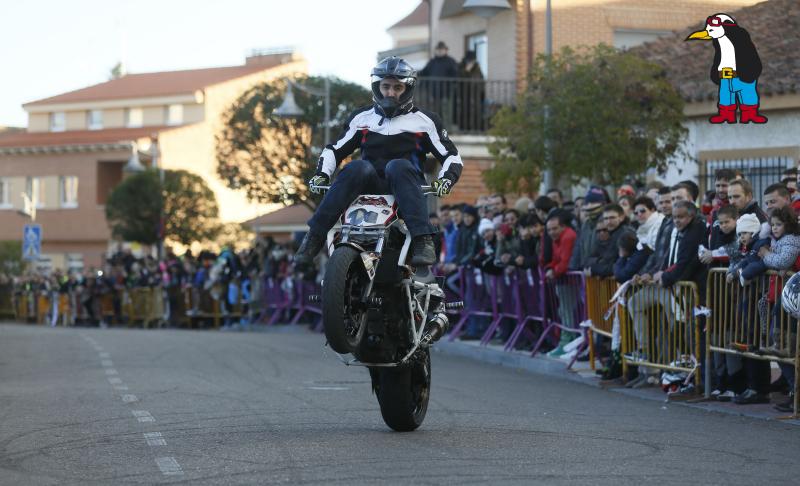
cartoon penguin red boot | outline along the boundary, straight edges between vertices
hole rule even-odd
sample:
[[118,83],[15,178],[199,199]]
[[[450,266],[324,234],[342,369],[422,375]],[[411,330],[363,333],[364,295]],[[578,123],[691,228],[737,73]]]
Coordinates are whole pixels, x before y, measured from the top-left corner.
[[719,114],[713,116],[709,118],[710,123],[714,124],[729,123],[737,123],[736,116],[736,111],[737,105],[718,105],[719,109]]
[[752,122],[758,124],[762,124],[767,123],[768,119],[764,116],[758,113],[758,109],[759,105],[745,105],[740,105],[741,110],[741,114],[740,123],[748,123]]

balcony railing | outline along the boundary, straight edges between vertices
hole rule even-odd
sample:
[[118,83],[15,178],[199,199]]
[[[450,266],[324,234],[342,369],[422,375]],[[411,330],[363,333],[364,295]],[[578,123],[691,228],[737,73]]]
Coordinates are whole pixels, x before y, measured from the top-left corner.
[[484,134],[491,126],[491,118],[502,106],[514,104],[516,95],[516,81],[485,80],[466,78],[438,78],[428,77],[419,79],[415,94],[415,104],[424,109],[437,113],[442,119],[450,134]]

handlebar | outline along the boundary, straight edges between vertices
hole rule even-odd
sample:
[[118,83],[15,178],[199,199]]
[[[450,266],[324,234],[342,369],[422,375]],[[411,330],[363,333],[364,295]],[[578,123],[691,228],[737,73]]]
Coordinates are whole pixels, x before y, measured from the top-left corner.
[[[431,185],[421,185],[420,188],[424,196],[432,195],[436,195],[435,191]],[[330,190],[331,186],[329,185],[327,186],[310,186],[313,188],[319,190],[323,192]]]

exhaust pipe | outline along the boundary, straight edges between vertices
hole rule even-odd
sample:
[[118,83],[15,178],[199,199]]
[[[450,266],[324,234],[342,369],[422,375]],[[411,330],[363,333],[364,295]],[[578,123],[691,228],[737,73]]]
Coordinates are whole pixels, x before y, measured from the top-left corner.
[[449,320],[445,313],[440,312],[433,315],[431,319],[427,321],[426,326],[427,330],[426,337],[428,342],[432,343],[438,340],[445,335],[449,328]]

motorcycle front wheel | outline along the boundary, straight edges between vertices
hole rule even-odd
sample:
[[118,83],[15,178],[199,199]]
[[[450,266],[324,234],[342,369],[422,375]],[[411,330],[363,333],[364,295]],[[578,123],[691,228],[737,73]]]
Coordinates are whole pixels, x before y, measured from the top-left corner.
[[327,263],[322,292],[322,318],[325,335],[329,345],[336,352],[342,354],[350,353],[357,348],[365,329],[366,308],[361,302],[362,293],[368,284],[368,279],[363,268],[358,251],[348,246],[341,246],[334,251]]
[[426,415],[430,393],[431,376],[430,355],[429,350],[425,348],[423,357],[411,364],[395,368],[376,368],[379,378],[376,393],[384,422],[392,429],[399,432],[406,432],[415,430],[421,425]]

